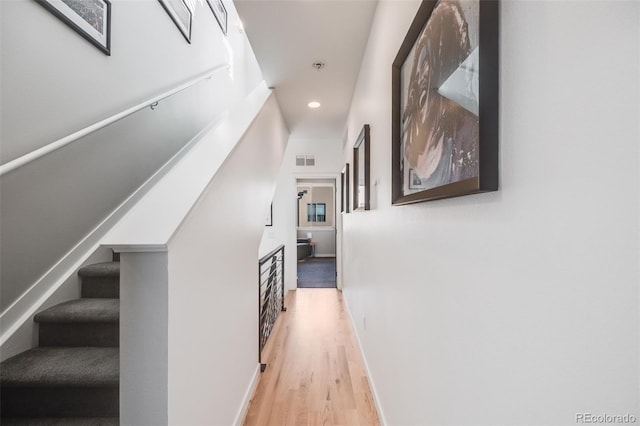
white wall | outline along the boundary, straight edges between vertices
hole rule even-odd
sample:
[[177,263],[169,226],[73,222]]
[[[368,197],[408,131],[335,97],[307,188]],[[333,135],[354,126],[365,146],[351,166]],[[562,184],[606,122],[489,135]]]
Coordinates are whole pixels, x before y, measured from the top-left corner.
[[164,252],[127,252],[121,254],[120,285],[120,404],[119,421],[124,425],[151,426],[168,424],[168,395],[169,391],[168,368],[169,354],[168,341],[169,307],[168,254]]
[[[159,104],[155,111],[146,109],[43,158],[5,175],[0,180],[2,243],[0,247],[2,294],[1,309],[3,313],[32,287],[48,287],[47,276],[60,260],[71,255],[74,247],[93,232],[100,223],[217,116],[245,97],[263,78],[244,33],[239,29],[237,16],[232,2],[225,2],[229,17],[229,33],[225,37],[205,1],[196,1],[191,45],[187,42],[157,0],[112,0],[111,56],[106,56],[36,2],[10,0],[0,2],[1,54],[0,108],[2,161],[6,162],[181,84],[215,66],[229,64],[231,68]],[[95,244],[101,236],[96,234],[91,245]]]
[[640,4],[636,2],[534,2],[504,1],[501,5],[500,192],[398,207],[390,206],[391,190],[391,64],[420,2],[380,1],[376,13],[350,113],[348,142],[343,158],[350,161],[352,145],[363,123],[371,124],[371,178],[380,182],[373,188],[374,210],[344,215],[344,291],[386,425],[573,425],[578,413],[639,416],[639,336],[640,230],[639,197]]
[[[258,291],[257,276],[258,246],[262,233],[263,217],[255,212],[268,207],[288,135],[275,97],[263,82],[252,93],[221,117],[159,182],[151,188],[102,240],[103,245],[121,253],[121,280],[122,294],[121,315],[121,424],[149,425],[166,424],[238,424],[247,405],[258,373],[257,310]],[[145,298],[146,290],[154,293]]]
[[[256,65],[245,61],[246,47],[242,41],[245,37],[237,31],[238,18],[232,3],[225,2],[229,17],[229,35],[224,37],[205,0],[192,1],[196,6],[193,19],[191,45],[187,42],[160,3],[156,0],[112,0],[111,41],[111,56],[107,56],[37,3],[14,0],[1,2],[2,36],[2,85],[1,90],[3,127],[1,135],[3,147],[1,155],[3,163],[127,108],[139,101],[156,95],[218,64],[235,62],[236,79],[241,82],[251,81],[250,90],[262,79]],[[235,94],[245,92],[243,87],[237,85],[232,89]]]
[[308,228],[298,229],[297,234],[297,238],[307,238],[311,234],[311,241],[313,244],[313,257],[336,257],[336,229],[332,227],[322,228],[317,227],[315,228]]
[[264,225],[264,216],[255,212],[265,210],[271,201],[275,183],[287,142],[288,134],[276,100],[272,95],[235,150],[227,159],[169,243],[169,416],[169,425],[232,425],[241,420],[240,408],[251,396],[250,389],[258,367],[258,251]]
[[[297,288],[296,227],[296,206],[297,198],[296,179],[326,178],[337,179],[338,187],[340,180],[340,171],[343,167],[341,159],[342,141],[330,139],[310,139],[290,137],[279,174],[273,200],[273,227],[266,227],[260,246],[260,256],[265,255],[280,244],[285,244],[285,290],[293,290]],[[315,155],[315,166],[295,166],[295,155],[306,154]],[[341,223],[340,215],[336,215],[337,223]],[[336,197],[339,201],[341,195],[338,193]]]

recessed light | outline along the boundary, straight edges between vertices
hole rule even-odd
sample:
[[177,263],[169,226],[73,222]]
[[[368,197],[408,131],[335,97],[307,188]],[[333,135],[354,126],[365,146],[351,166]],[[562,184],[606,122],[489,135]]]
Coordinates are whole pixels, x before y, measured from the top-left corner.
[[308,103],[308,107],[314,109],[318,108],[322,105],[320,103],[316,101],[313,101]]

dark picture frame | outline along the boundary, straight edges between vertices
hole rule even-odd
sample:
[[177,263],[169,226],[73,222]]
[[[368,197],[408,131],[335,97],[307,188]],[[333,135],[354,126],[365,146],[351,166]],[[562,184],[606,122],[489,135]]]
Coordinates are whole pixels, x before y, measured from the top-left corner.
[[499,71],[499,1],[463,0],[423,0],[392,65],[392,204],[399,205],[499,190],[499,111],[498,107]]
[[227,35],[228,17],[227,11],[222,1],[223,0],[206,0],[219,25],[222,30],[223,34]]
[[353,211],[370,210],[370,126],[365,123],[354,145],[353,152]]
[[349,174],[349,163],[346,163],[344,167],[341,172],[341,183],[342,193],[341,208],[341,212],[348,213],[350,212],[349,204],[350,200],[349,185],[350,187]]
[[42,6],[96,47],[108,56],[110,56],[111,44],[111,3],[107,0],[66,0],[62,1],[48,0],[35,0]]
[[273,203],[270,204],[269,212],[267,217],[265,226],[269,226],[267,227],[273,226]]
[[192,11],[184,0],[158,0],[171,19],[178,28],[188,43],[191,43],[191,38],[193,15]]

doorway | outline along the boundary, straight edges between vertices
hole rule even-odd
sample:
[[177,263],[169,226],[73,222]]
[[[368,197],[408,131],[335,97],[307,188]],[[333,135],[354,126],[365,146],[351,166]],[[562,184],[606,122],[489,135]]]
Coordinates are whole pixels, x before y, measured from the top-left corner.
[[297,288],[336,288],[336,179],[297,178],[296,183],[296,196],[297,200],[296,211],[297,259]]

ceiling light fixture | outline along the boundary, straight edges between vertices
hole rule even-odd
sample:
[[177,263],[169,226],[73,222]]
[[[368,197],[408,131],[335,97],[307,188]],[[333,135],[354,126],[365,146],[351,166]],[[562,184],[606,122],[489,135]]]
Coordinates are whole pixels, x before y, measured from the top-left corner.
[[316,101],[313,101],[308,103],[308,107],[314,109],[318,108],[322,105],[320,103]]

